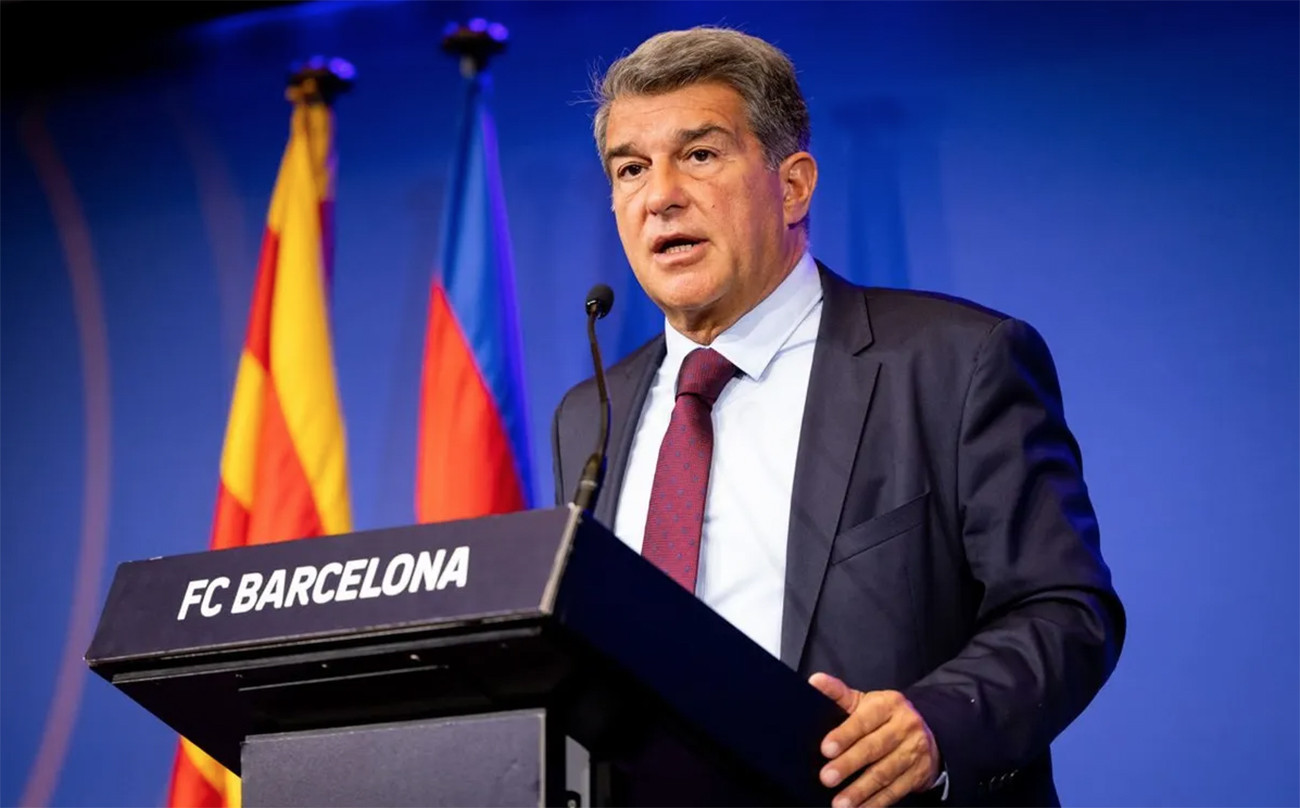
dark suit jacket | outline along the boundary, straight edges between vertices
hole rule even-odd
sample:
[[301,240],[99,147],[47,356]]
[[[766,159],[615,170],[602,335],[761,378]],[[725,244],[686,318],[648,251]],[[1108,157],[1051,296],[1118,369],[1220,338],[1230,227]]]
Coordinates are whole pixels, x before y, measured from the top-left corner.
[[[802,422],[789,526],[781,659],[803,675],[825,670],[860,690],[901,689],[931,727],[950,778],[949,804],[1057,804],[1048,745],[1087,705],[1113,670],[1123,640],[1125,617],[1099,549],[1098,527],[1082,476],[1080,451],[1066,425],[1056,373],[1046,344],[1029,325],[964,301],[914,292],[856,287],[820,266],[825,301]],[[625,468],[645,397],[666,350],[661,335],[610,369],[607,377],[613,409],[607,479],[594,516],[612,526]],[[568,497],[595,440],[598,404],[591,380],[570,390],[556,411],[553,433],[557,499]]]

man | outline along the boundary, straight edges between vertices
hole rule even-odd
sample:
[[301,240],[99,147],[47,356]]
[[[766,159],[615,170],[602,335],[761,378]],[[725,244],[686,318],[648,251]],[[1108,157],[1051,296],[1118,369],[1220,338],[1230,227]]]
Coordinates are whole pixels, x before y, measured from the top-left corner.
[[[1099,551],[1098,531],[1048,349],[1029,325],[970,303],[934,295],[852,286],[810,257],[807,224],[818,168],[810,153],[808,112],[788,58],[761,40],[729,30],[705,28],[659,34],[610,67],[600,87],[595,133],[623,246],[640,284],[666,315],[666,332],[609,370],[614,409],[608,477],[595,517],[850,713],[822,743],[822,782],[837,790],[833,806],[890,805],[913,793],[950,804],[1056,804],[1048,744],[1086,707],[1115,666],[1124,633],[1124,614]],[[569,391],[556,412],[554,427],[557,498],[570,494],[594,437],[598,401],[590,380]]]

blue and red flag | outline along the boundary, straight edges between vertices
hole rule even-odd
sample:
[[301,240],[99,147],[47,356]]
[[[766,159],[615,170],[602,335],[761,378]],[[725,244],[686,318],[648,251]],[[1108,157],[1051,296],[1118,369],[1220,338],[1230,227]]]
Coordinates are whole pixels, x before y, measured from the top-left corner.
[[513,265],[499,166],[496,132],[489,109],[490,78],[485,70],[468,79],[466,104],[458,139],[444,223],[438,271],[432,285],[422,378],[416,478],[416,516],[422,524],[526,509],[531,501],[530,457]]

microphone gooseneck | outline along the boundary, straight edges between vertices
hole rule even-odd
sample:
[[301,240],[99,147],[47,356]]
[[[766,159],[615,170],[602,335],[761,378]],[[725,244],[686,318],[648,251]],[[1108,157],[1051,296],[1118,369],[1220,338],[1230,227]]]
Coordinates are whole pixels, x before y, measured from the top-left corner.
[[587,330],[600,406],[598,435],[594,450],[584,466],[572,503],[578,512],[590,512],[595,506],[604,478],[610,416],[610,407],[603,365],[596,333],[595,322],[610,313],[614,299],[614,293],[608,285],[598,284],[588,292],[585,305],[587,313]]

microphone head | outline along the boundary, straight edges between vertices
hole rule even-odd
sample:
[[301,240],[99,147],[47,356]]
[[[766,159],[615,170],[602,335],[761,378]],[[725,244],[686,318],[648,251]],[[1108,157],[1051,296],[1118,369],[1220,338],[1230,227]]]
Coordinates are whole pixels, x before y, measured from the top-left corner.
[[601,283],[592,287],[587,296],[585,306],[588,315],[594,313],[599,319],[607,315],[612,308],[614,300],[614,292],[608,285]]

